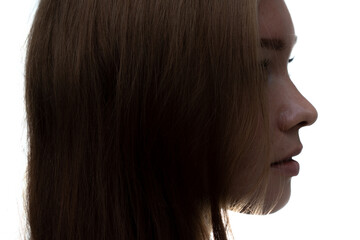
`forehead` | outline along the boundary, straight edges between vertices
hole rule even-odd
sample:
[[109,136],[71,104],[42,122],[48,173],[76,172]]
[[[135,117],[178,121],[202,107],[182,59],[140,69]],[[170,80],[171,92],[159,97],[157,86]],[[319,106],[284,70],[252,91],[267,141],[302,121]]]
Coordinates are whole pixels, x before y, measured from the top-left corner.
[[293,23],[289,12],[284,1],[285,0],[260,0],[258,8],[258,16],[260,36],[262,38],[276,38],[283,39],[286,41],[293,41],[295,34]]

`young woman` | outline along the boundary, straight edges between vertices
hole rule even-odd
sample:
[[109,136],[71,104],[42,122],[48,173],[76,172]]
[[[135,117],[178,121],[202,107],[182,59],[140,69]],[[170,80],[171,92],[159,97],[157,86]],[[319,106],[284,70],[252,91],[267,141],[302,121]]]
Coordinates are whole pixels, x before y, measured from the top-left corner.
[[286,204],[290,195],[290,178],[298,174],[299,164],[291,158],[302,150],[298,132],[300,128],[312,124],[317,118],[316,110],[298,91],[290,80],[287,69],[291,50],[296,40],[290,15],[283,0],[212,0],[81,0],[41,0],[29,35],[26,68],[26,104],[29,141],[27,207],[30,240],[54,239],[127,239],[209,239],[212,234],[215,240],[227,239],[228,224],[226,210],[230,209],[251,214],[265,214],[277,211]]

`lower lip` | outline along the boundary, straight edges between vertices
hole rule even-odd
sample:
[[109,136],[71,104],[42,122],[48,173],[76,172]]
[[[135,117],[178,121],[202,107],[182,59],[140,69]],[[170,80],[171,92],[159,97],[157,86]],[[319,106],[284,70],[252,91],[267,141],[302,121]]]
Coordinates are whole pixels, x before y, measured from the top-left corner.
[[291,160],[284,162],[280,164],[278,164],[271,166],[271,168],[281,172],[283,175],[291,177],[293,176],[297,176],[299,173],[300,167],[298,162],[294,160],[291,159]]

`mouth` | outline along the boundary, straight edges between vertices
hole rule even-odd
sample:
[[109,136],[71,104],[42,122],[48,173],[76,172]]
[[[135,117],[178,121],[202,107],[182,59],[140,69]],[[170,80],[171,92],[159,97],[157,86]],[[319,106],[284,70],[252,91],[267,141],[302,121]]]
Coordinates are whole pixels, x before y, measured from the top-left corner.
[[287,159],[287,160],[276,162],[271,164],[271,169],[275,169],[273,170],[287,177],[291,177],[296,176],[299,174],[300,166],[298,162],[292,159]]
[[279,161],[274,162],[270,164],[271,169],[273,169],[282,174],[289,177],[296,176],[299,174],[300,166],[298,162],[294,160],[293,159],[292,157],[297,155],[301,153],[302,147],[299,148],[291,153],[292,154],[286,155],[289,157],[286,157]]
[[279,166],[280,165],[285,164],[291,161],[294,161],[291,157],[290,158],[276,162],[271,163],[271,167]]

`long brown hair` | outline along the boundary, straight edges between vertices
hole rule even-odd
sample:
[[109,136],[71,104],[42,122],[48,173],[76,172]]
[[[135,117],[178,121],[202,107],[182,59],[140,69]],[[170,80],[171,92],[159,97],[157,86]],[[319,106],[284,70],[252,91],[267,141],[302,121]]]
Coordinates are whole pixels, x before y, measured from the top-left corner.
[[[231,205],[230,186],[235,175],[249,173],[260,166],[250,161],[244,161],[243,157],[254,145],[255,141],[260,141],[258,152],[266,148],[266,136],[256,139],[260,130],[266,135],[266,114],[262,77],[259,66],[257,16],[257,2],[252,0],[215,0],[211,1],[193,0],[40,0],[29,36],[26,62],[25,93],[29,147],[27,176],[26,209],[30,240],[137,239],[208,239],[212,231],[215,240],[226,239],[227,217],[225,210]],[[250,211],[254,199],[260,199],[259,191],[267,178],[262,173],[252,191],[245,192],[237,204],[245,211]]]

